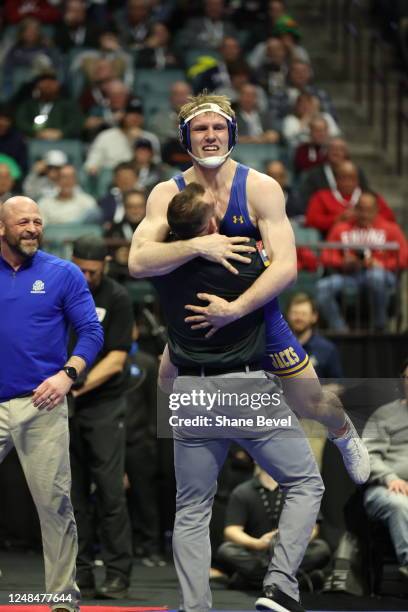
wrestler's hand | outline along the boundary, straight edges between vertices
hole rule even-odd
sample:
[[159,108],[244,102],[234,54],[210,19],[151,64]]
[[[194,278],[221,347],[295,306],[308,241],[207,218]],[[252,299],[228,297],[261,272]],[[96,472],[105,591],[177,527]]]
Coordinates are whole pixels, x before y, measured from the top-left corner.
[[73,381],[62,371],[61,371],[43,381],[34,391],[32,401],[35,407],[41,410],[45,409],[49,411],[56,407],[64,398],[71,388]]
[[238,270],[229,263],[228,259],[230,259],[244,263],[251,263],[251,259],[243,256],[239,253],[251,253],[257,249],[247,244],[250,238],[241,236],[233,237],[229,237],[216,233],[198,237],[193,239],[195,242],[201,256],[208,260],[222,264],[226,269],[235,274],[238,274]]
[[197,296],[200,300],[204,300],[209,302],[208,306],[185,305],[185,308],[197,314],[195,315],[186,317],[184,322],[193,323],[190,329],[201,329],[210,328],[204,337],[209,338],[220,328],[221,328],[241,317],[235,305],[235,302],[229,302],[224,299],[217,296],[204,293],[198,293]]
[[402,479],[396,479],[389,482],[388,486],[388,490],[391,492],[398,493],[406,495],[408,495],[408,482]]

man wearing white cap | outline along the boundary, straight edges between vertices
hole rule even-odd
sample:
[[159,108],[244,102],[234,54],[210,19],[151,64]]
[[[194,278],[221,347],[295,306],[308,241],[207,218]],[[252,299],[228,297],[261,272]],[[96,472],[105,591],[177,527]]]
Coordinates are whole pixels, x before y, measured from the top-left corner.
[[55,195],[58,188],[57,182],[59,177],[59,172],[61,167],[68,163],[68,158],[64,151],[56,149],[52,149],[45,152],[44,158],[35,162],[25,180],[23,185],[24,193],[29,197],[35,200]]

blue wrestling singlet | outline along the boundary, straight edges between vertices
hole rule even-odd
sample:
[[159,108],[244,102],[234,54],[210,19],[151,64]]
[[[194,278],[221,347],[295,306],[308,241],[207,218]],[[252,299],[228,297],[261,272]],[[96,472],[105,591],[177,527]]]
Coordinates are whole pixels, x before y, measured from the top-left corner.
[[[265,305],[266,343],[266,353],[263,365],[264,369],[269,371],[278,376],[284,378],[294,377],[301,373],[307,366],[309,362],[309,357],[290,329],[280,310],[278,298],[275,298]],[[229,236],[246,236],[261,242],[261,236],[257,227],[253,225],[250,219],[247,205],[246,184],[249,168],[238,163],[233,180],[227,209],[219,227],[220,233]],[[183,174],[173,177],[180,192],[186,185]]]

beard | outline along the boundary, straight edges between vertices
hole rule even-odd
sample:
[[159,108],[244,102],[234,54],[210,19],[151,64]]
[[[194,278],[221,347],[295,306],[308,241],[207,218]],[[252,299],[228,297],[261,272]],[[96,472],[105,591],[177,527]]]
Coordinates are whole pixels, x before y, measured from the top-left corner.
[[[41,234],[35,237],[26,237],[21,236],[17,238],[13,236],[7,231],[5,232],[4,239],[8,246],[11,251],[25,259],[34,256],[38,250],[42,245],[42,236]],[[30,243],[27,242],[29,239]]]

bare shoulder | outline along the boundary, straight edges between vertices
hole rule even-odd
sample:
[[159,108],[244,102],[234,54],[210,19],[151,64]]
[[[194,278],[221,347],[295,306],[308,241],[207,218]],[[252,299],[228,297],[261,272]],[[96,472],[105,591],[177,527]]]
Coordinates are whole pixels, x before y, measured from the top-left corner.
[[283,192],[278,182],[265,174],[250,168],[247,181],[247,195],[249,204],[257,216],[264,216],[265,213],[280,213],[285,210],[285,201]]
[[146,215],[166,214],[169,202],[178,192],[178,188],[174,180],[172,179],[157,184],[152,190],[148,198]]

